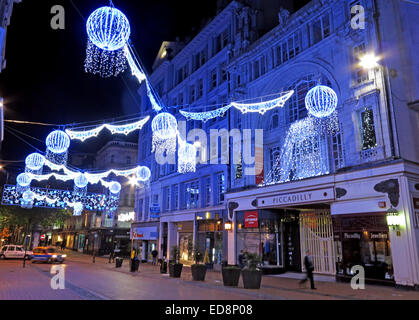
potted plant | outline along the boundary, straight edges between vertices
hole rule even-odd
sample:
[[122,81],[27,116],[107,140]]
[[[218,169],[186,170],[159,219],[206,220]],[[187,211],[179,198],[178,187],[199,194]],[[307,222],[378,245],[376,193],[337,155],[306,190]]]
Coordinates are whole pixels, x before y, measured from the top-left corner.
[[194,250],[194,256],[195,262],[196,263],[191,266],[192,278],[195,281],[205,281],[206,272],[207,268],[205,264],[200,264],[203,258],[201,252],[197,249]]
[[174,245],[176,246],[172,246],[171,251],[171,260],[169,263],[169,276],[172,277],[176,278],[180,278],[183,266],[183,264],[179,263],[179,250],[178,246]]
[[224,286],[237,287],[239,282],[241,270],[238,266],[223,266],[222,269],[222,274],[223,282]]
[[261,257],[256,254],[252,253],[248,253],[247,256],[247,267],[245,267],[242,271],[242,275],[244,287],[246,289],[260,289],[263,271],[258,268],[258,266],[261,262]]

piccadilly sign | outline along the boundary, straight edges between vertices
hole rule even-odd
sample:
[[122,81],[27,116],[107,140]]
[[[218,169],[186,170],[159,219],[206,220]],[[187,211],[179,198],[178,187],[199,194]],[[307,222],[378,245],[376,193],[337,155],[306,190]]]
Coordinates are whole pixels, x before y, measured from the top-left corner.
[[322,189],[296,193],[286,193],[268,197],[258,198],[257,203],[258,207],[274,207],[287,206],[295,204],[309,203],[316,202],[321,202],[334,200],[334,188],[328,188],[326,189]]

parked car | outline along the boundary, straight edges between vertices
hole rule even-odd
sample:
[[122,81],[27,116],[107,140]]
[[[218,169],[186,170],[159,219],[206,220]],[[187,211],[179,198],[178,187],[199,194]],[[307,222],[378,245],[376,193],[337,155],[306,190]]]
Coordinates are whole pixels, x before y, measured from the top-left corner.
[[[1,248],[0,255],[0,259],[23,259],[25,256],[25,250],[23,246],[17,245],[6,245]],[[33,255],[32,251],[26,251],[26,259],[31,259]]]
[[53,262],[63,263],[67,255],[65,254],[60,253],[56,248],[52,247],[37,247],[33,250],[33,254],[32,263],[40,261],[38,262],[55,263]]

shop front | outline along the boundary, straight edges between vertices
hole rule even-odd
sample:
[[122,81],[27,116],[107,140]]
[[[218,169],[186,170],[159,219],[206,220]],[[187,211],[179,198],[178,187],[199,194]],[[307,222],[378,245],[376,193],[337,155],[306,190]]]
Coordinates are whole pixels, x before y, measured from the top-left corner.
[[389,232],[389,228],[386,221],[386,213],[344,215],[338,215],[333,217],[334,233],[334,238],[336,250],[336,262],[337,276],[338,280],[348,280],[353,276],[352,267],[358,265],[362,266],[365,271],[365,279],[371,282],[376,281],[394,283],[394,277],[391,247]]
[[192,221],[177,222],[178,242],[179,253],[180,263],[187,265],[193,265],[193,259],[194,237],[194,222]]
[[152,251],[156,249],[158,252],[158,238],[159,240],[158,223],[148,223],[146,224],[133,224],[131,230],[131,239],[133,248],[137,251],[139,259],[143,262],[152,262]]
[[196,219],[196,248],[201,255],[201,260],[211,268],[220,269],[223,261],[226,260],[223,250],[226,246],[225,241],[226,237],[224,235],[224,212],[217,212],[215,213],[207,212],[205,213],[197,214]]

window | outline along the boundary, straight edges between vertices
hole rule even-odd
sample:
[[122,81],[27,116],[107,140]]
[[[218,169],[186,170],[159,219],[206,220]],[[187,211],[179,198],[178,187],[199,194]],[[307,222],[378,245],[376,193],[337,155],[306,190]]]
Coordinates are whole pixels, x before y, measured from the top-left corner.
[[253,79],[255,79],[259,78],[260,75],[259,64],[260,63],[258,59],[257,61],[254,62],[254,74]]
[[205,64],[207,59],[207,47],[205,47],[205,48],[196,54],[194,55],[193,60],[194,71],[195,71]]
[[157,84],[157,88],[156,89],[159,96],[162,96],[164,91],[164,82],[163,80],[161,81]]
[[190,103],[194,102],[196,99],[196,92],[195,85],[191,85],[193,86],[190,86]]
[[211,181],[210,177],[206,177],[204,180],[205,190],[204,189],[205,195],[205,206],[207,207],[211,205]]
[[228,80],[228,73],[226,69],[226,62],[223,62],[220,66],[221,72],[221,76],[220,83],[223,83]]
[[143,216],[143,207],[144,201],[143,199],[139,199],[138,206],[138,221],[142,220]]
[[274,176],[274,177],[279,178],[280,176],[280,167],[279,162],[280,164],[280,159],[281,147],[274,147],[270,149],[270,157],[269,159],[270,163],[270,167],[271,171]]
[[313,39],[313,44],[315,44],[330,36],[331,32],[331,29],[330,14],[325,14],[325,15],[321,17],[312,25]]
[[131,158],[132,157],[128,156],[126,158],[126,164],[129,165],[131,164]]
[[145,200],[144,216],[144,220],[147,220],[149,217],[150,208],[149,197],[146,197]]
[[367,108],[362,112],[361,113],[361,128],[362,146],[362,150],[367,150],[375,148],[377,145],[375,127],[373,110]]
[[187,209],[194,208],[198,208],[199,206],[199,181],[196,181],[188,183],[185,185],[186,189],[186,207]]
[[203,89],[204,91],[203,85],[204,87],[203,83],[203,79],[199,79],[197,85],[197,99],[201,98],[203,95]]
[[218,70],[214,69],[212,71],[211,69],[210,76],[210,91],[217,87],[217,71]]
[[179,93],[177,99],[177,105],[179,106],[183,106],[184,104],[184,100],[183,93]]
[[110,163],[114,163],[115,159],[115,157],[116,156],[112,155],[111,154]]
[[179,185],[177,184],[176,183],[173,187],[173,204],[172,209],[175,210],[179,208]]
[[335,170],[342,168],[344,165],[343,143],[342,131],[335,133],[332,136],[332,142],[333,162]]
[[225,185],[225,178],[224,173],[221,173],[217,175],[217,199],[218,197],[217,202],[218,204],[222,203],[224,201]]
[[356,83],[360,84],[369,80],[369,76],[368,71],[359,66],[360,59],[366,52],[366,47],[365,43],[363,43],[353,48],[353,63],[356,67],[355,72],[355,79]]
[[185,64],[182,68],[178,69],[176,75],[176,84],[178,84],[182,82],[187,76],[188,75],[187,72],[188,72],[187,68],[187,64]]
[[272,130],[278,128],[279,124],[279,116],[277,112],[275,112],[272,117],[271,119],[270,128]]
[[219,52],[224,48],[226,47],[230,40],[230,28],[228,27],[220,34],[214,39],[214,47],[213,45],[214,50],[213,55],[217,54]]
[[169,187],[165,187],[163,192],[164,196],[164,211],[166,211],[166,212],[170,210],[170,189]]

